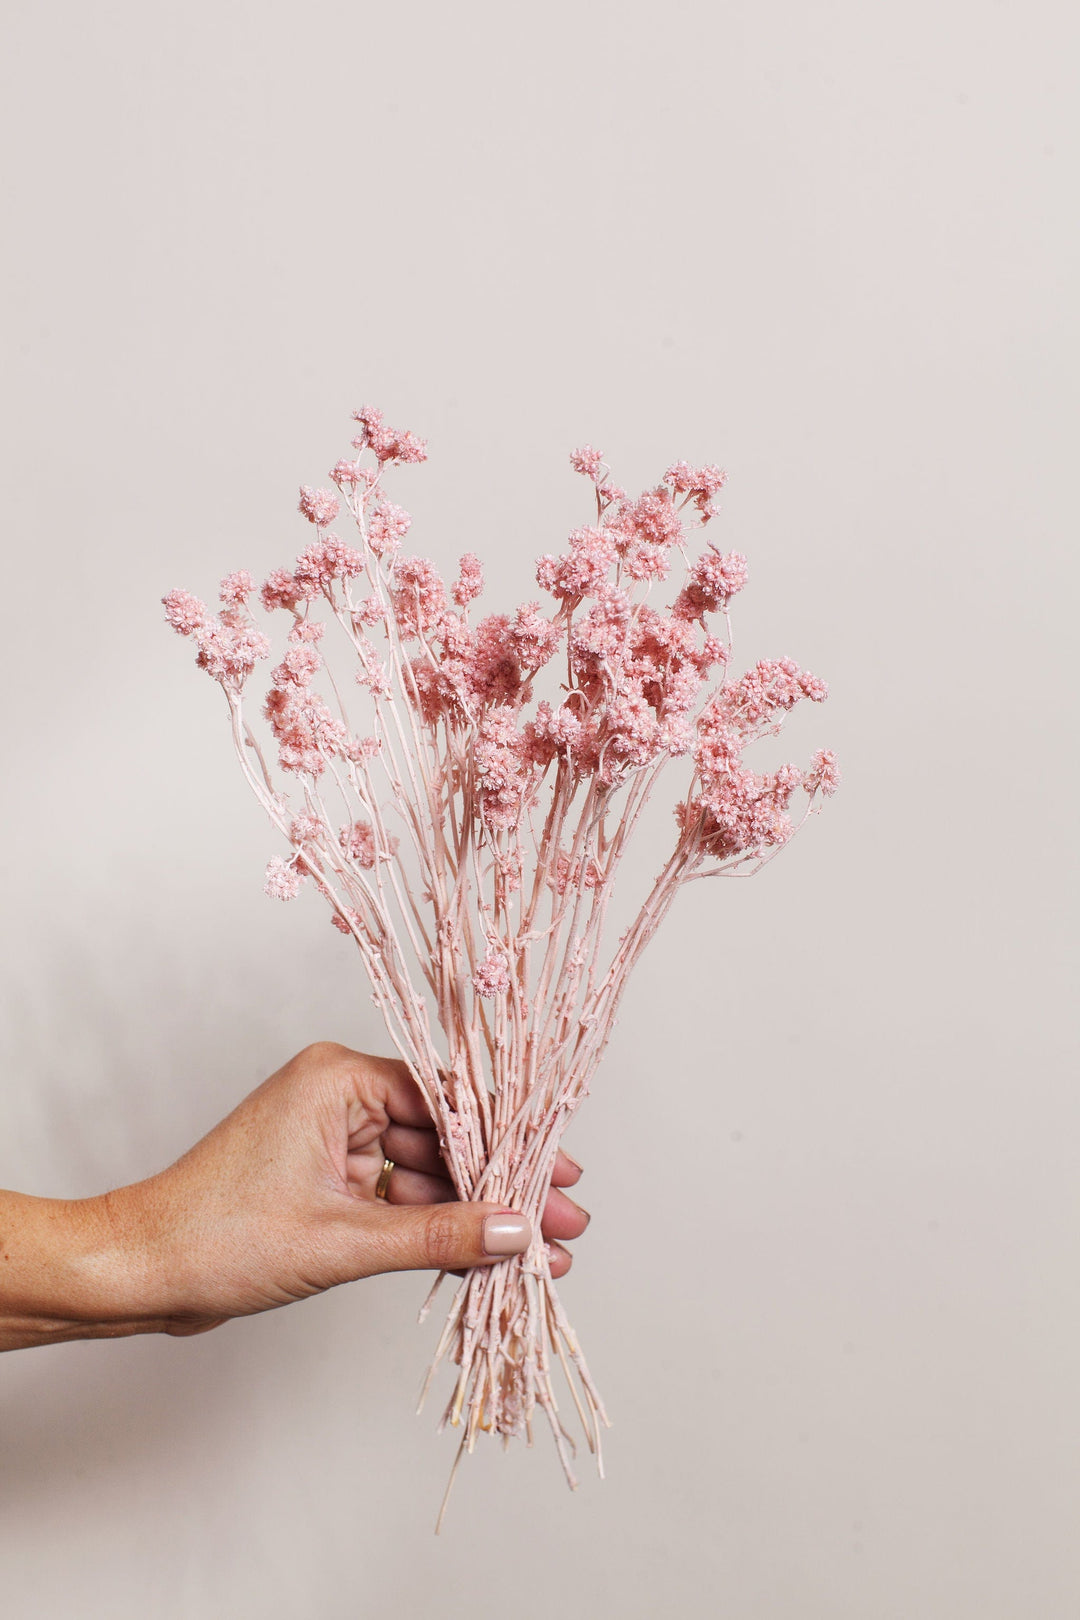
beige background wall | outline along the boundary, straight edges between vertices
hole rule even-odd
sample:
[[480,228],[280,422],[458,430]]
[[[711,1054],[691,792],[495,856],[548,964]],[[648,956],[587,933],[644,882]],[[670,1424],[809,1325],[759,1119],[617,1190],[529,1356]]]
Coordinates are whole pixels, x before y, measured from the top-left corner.
[[36,3],[8,0],[2,42],[6,257],[3,927],[6,1050],[0,1099],[0,1183],[52,1194],[91,1193],[166,1164],[292,1051],[317,1036],[385,1047],[353,960],[314,903],[275,908],[260,892],[271,839],[230,758],[218,697],[160,621],[159,596],[174,583],[207,593],[225,568],[285,562],[302,540],[294,493],[341,453],[351,406],[368,400],[430,439],[431,462],[397,481],[419,548],[445,561],[469,544],[488,557],[496,597],[529,593],[531,560],[585,516],[565,452],[590,438],[638,488],[680,455],[729,467],[720,535],[752,561],[736,629],[744,656],[792,654],[831,681],[834,696],[796,729],[797,753],[827,741],[841,753],[846,784],[827,814],[754,884],[694,885],[649,959],[574,1139],[594,1220],[564,1294],[614,1415],[607,1480],[567,1494],[550,1452],[475,1456],[438,1543],[430,1528],[452,1451],[411,1408],[432,1335],[412,1326],[423,1279],[382,1279],[195,1340],[76,1344],[10,1355],[0,1366],[0,1584],[10,1620],[352,1620],[353,1616],[798,1620],[1060,1620],[1080,1613],[1080,1226],[1075,1173],[1080,1106],[1067,1052],[1076,686],[1066,591],[1075,557],[1074,8],[1052,3],[564,3]]

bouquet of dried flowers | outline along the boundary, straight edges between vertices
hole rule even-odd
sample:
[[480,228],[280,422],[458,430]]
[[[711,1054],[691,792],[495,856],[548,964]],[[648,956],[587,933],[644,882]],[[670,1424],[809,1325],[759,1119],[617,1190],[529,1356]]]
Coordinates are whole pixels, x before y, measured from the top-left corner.
[[[449,586],[430,561],[401,550],[411,518],[385,491],[387,469],[426,460],[425,444],[366,406],[356,412],[352,452],[330,471],[334,489],[302,487],[298,508],[315,535],[291,569],[274,569],[257,593],[263,609],[283,616],[288,634],[262,705],[262,741],[248,711],[245,686],[271,645],[250,612],[255,583],[244,569],[223,579],[218,613],[182,589],[164,597],[168,623],[195,643],[198,664],[223,688],[242,772],[284,841],[267,866],[266,893],[287,900],[309,882],[330,902],[332,924],[356,946],[393,1041],[425,1094],[459,1198],[496,1200],[529,1216],[536,1237],[528,1253],[469,1273],[458,1287],[427,1381],[448,1354],[458,1370],[443,1422],[463,1426],[461,1449],[472,1449],[479,1430],[531,1439],[535,1408],[543,1410],[571,1485],[573,1447],[553,1389],[554,1362],[561,1362],[590,1447],[599,1457],[604,1408],[553,1285],[539,1223],[561,1137],[589,1089],[633,967],[686,881],[759,870],[838,783],[834,754],[820,750],[808,765],[757,773],[742,760],[747,744],[776,731],[797,702],[824,700],[826,685],[788,659],[762,661],[737,677],[731,673],[730,603],[747,581],[745,557],[710,545],[691,556],[688,533],[710,524],[725,473],[676,461],[655,485],[633,498],[612,482],[600,452],[587,445],[571,454],[571,466],[592,485],[590,521],[572,532],[565,550],[539,558],[535,578],[546,600],[476,617],[484,580],[480,560],[468,551]],[[608,945],[604,926],[616,882],[633,861],[634,836],[662,770],[685,759],[670,852],[621,938]],[[352,664],[354,698],[347,704],[323,638],[331,624]],[[685,569],[677,588],[662,589],[676,559]],[[330,526],[347,517],[349,540]]]

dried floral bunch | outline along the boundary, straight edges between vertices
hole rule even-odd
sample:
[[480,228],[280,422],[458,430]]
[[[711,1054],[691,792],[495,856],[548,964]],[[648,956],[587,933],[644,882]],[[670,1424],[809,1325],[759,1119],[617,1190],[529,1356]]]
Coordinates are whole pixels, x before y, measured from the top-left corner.
[[[731,600],[747,582],[744,556],[709,546],[691,558],[687,531],[709,524],[725,474],[679,461],[636,499],[612,483],[599,452],[587,445],[569,459],[593,487],[591,522],[572,531],[565,551],[539,559],[535,579],[549,601],[473,618],[484,580],[479,558],[466,552],[449,587],[429,560],[401,551],[411,518],[383,489],[388,467],[426,460],[425,444],[368,406],[354,413],[353,454],[332,467],[333,490],[303,486],[298,507],[315,532],[292,569],[275,569],[257,592],[263,608],[288,620],[286,644],[261,708],[273,747],[262,746],[245,710],[245,684],[271,647],[248,607],[256,587],[246,570],[226,576],[216,614],[184,590],[164,597],[168,623],[195,643],[198,664],[224,689],[242,770],[287,847],[267,867],[266,893],[287,900],[309,881],[330,901],[333,924],[356,944],[393,1040],[425,1094],[459,1197],[499,1201],[529,1215],[536,1238],[527,1254],[471,1272],[459,1286],[427,1382],[447,1352],[459,1369],[443,1422],[464,1425],[462,1448],[472,1449],[478,1430],[531,1438],[535,1406],[543,1408],[571,1485],[573,1443],[560,1418],[551,1373],[559,1359],[597,1461],[604,1410],[553,1286],[539,1222],[561,1136],[585,1095],[611,1032],[629,974],[684,882],[709,875],[755,871],[793,835],[792,800],[800,795],[802,822],[839,781],[833,753],[818,751],[805,772],[790,763],[764,775],[743,764],[746,745],[775,732],[798,701],[825,699],[826,685],[788,659],[763,661],[736,678],[729,673]],[[666,764],[686,760],[671,851],[627,931],[605,951],[604,921],[645,805]],[[333,677],[322,638],[331,620],[346,642],[367,719],[356,727]],[[653,605],[677,558],[686,572],[664,607]],[[343,515],[356,531],[347,542],[330,528]]]

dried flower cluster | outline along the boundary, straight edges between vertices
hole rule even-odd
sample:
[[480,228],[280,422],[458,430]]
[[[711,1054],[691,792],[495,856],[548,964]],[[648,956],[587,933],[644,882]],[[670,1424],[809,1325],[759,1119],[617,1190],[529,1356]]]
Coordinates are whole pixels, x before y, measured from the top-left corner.
[[[588,445],[570,455],[572,467],[593,485],[591,522],[571,532],[565,550],[539,558],[535,580],[544,597],[503,614],[471,615],[484,586],[480,559],[467,551],[449,585],[430,560],[401,551],[411,519],[383,490],[386,468],[425,460],[425,444],[368,406],[356,412],[352,454],[331,469],[332,488],[301,487],[299,508],[314,534],[291,568],[274,569],[258,591],[243,569],[222,581],[218,612],[180,589],[163,598],[169,624],[195,643],[197,664],[224,688],[243,772],[285,841],[267,868],[266,893],[284,901],[310,881],[329,901],[335,926],[356,943],[393,1039],[425,1093],[459,1197],[501,1201],[528,1214],[538,1238],[528,1254],[472,1273],[460,1284],[431,1372],[448,1351],[460,1370],[444,1421],[464,1425],[463,1446],[472,1449],[478,1429],[528,1437],[537,1404],[548,1418],[570,1483],[572,1442],[556,1411],[551,1357],[561,1360],[591,1448],[598,1452],[603,1409],[551,1281],[539,1221],[561,1135],[586,1092],[611,1031],[629,973],[686,880],[756,870],[791,838],[796,795],[804,817],[838,786],[835,756],[821,750],[805,772],[790,764],[762,774],[743,763],[746,746],[776,731],[797,702],[823,700],[826,686],[788,659],[763,661],[737,678],[730,673],[730,601],[747,583],[746,559],[711,545],[691,557],[688,531],[710,523],[725,473],[676,461],[656,485],[633,498],[611,481],[600,452]],[[673,757],[686,759],[687,787],[675,806],[673,846],[630,927],[605,955],[604,923],[617,876],[659,774]],[[271,647],[250,611],[255,594],[264,610],[285,616],[288,631],[261,707],[273,749],[263,746],[245,711],[245,684]],[[324,630],[332,620],[352,652],[365,726],[356,727],[325,662]],[[675,563],[684,566],[677,588],[663,589]],[[348,541],[330,526],[347,518]]]

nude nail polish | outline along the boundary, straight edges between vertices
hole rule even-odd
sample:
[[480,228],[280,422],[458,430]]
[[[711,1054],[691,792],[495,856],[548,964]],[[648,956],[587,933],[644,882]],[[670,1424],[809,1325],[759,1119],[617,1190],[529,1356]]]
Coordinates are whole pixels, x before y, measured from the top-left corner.
[[486,1216],[482,1229],[482,1238],[484,1253],[490,1256],[507,1256],[523,1252],[528,1246],[531,1239],[531,1224],[525,1216],[508,1211]]

